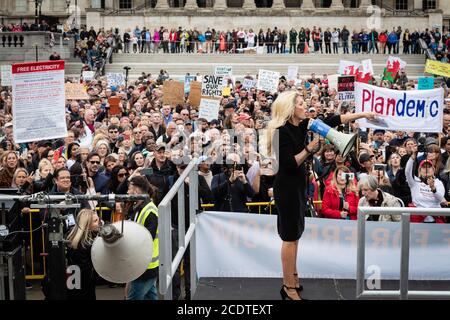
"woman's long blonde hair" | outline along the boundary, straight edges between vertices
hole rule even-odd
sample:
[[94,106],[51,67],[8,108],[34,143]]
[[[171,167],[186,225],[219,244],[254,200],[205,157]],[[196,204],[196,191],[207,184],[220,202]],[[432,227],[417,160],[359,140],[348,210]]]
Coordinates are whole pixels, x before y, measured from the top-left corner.
[[81,244],[82,249],[91,245],[93,241],[92,232],[89,228],[93,220],[93,216],[97,214],[92,210],[88,209],[82,209],[78,214],[76,220],[76,224],[73,228],[68,236],[68,240],[70,241],[70,246],[74,249],[78,249]]
[[299,95],[297,91],[292,90],[283,92],[279,95],[273,104],[272,109],[272,120],[268,122],[267,133],[267,154],[272,156],[273,152],[272,148],[273,146],[274,133],[276,129],[286,124],[287,121],[291,118],[294,113],[296,105],[296,100]]

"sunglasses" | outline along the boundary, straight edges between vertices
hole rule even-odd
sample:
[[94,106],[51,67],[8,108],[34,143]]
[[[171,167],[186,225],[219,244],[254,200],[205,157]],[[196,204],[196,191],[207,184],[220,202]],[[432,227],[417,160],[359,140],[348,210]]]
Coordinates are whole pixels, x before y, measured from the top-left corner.
[[112,131],[109,131],[109,133],[118,133],[118,131],[116,130]]
[[100,164],[100,161],[90,161],[91,164]]
[[128,173],[120,173],[119,172],[118,177],[122,178],[123,177],[127,177],[128,175]]
[[133,132],[133,134],[141,134],[143,132],[138,131],[137,132]]

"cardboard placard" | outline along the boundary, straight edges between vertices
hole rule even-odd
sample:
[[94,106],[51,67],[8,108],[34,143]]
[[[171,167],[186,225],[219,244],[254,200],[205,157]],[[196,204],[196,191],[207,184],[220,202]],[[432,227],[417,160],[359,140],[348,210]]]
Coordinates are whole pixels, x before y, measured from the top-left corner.
[[195,107],[199,107],[200,105],[201,97],[202,83],[198,81],[191,81],[190,84],[190,88],[189,101],[191,106]]
[[111,116],[117,115],[121,115],[120,104],[121,98],[119,97],[112,97],[108,99],[109,109],[108,115]]
[[163,84],[163,103],[171,106],[174,107],[179,104],[182,105],[184,104],[184,84],[183,82],[173,81],[165,81]]
[[89,99],[89,95],[87,93],[85,88],[82,84],[74,83],[65,83],[65,99],[76,100],[85,100]]

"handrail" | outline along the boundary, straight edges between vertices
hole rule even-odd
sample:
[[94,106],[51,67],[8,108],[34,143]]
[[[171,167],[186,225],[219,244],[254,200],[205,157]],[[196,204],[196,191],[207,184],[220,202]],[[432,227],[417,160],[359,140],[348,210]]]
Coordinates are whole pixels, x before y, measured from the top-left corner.
[[[194,158],[189,164],[160,203],[158,207],[158,226],[160,253],[159,280],[159,290],[164,299],[172,300],[172,280],[188,246],[190,247],[190,267],[191,297],[195,294],[197,285],[196,280],[196,252],[195,231],[197,221],[195,217],[198,209],[198,174],[196,170],[198,159]],[[178,251],[172,260],[172,246],[171,203],[175,196],[178,196]],[[189,226],[186,232],[185,223],[185,204],[184,185],[185,181],[189,176]]]
[[[432,208],[400,207],[390,208],[382,207],[358,207],[358,214],[357,239],[357,279],[356,294],[357,298],[398,298],[402,299],[415,298],[450,298],[450,291],[408,291],[409,269],[410,243],[410,214],[437,216],[450,216],[450,209],[445,208]],[[383,215],[381,214],[401,215],[401,250],[400,273],[400,286],[399,290],[383,290],[369,291],[364,289],[365,267],[365,231],[366,215]]]

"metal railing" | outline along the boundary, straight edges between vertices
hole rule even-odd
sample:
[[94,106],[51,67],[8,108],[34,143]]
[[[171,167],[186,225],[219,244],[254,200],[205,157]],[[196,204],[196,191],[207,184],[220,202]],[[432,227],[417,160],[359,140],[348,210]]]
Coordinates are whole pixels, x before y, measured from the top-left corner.
[[[196,251],[195,230],[197,222],[196,214],[198,209],[198,186],[197,159],[193,159],[186,168],[182,174],[177,180],[158,206],[158,222],[160,263],[159,270],[159,291],[165,300],[172,300],[172,280],[188,246],[190,243],[190,284],[191,296],[194,296],[197,287],[196,268]],[[171,201],[176,195],[178,199],[178,250],[172,261],[172,237],[171,214]],[[185,225],[185,205],[184,182],[187,177],[189,177],[189,227],[186,232]]]
[[[357,279],[356,294],[357,298],[370,298],[374,299],[391,298],[407,299],[410,298],[450,298],[450,291],[420,291],[408,290],[409,271],[410,243],[410,215],[450,216],[450,209],[434,208],[421,208],[403,207],[393,208],[371,207],[358,207],[358,213],[357,246]],[[401,215],[401,246],[400,277],[400,286],[399,290],[365,290],[364,286],[365,274],[365,233],[366,215],[383,215],[381,214]]]

